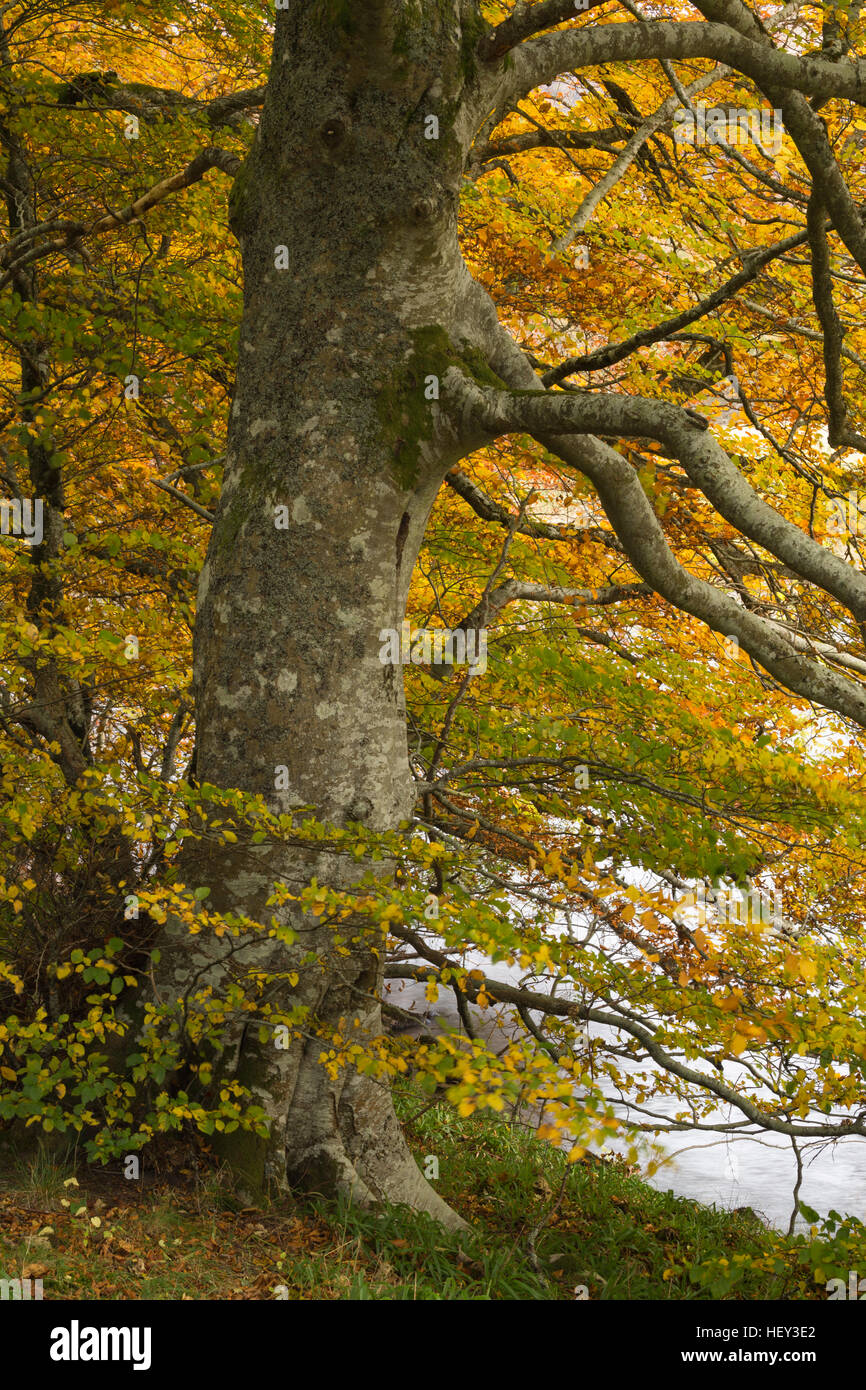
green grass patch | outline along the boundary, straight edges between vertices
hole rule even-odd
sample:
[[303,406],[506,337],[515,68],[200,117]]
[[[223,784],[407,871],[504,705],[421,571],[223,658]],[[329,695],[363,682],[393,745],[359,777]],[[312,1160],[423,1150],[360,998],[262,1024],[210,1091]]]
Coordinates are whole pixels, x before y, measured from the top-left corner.
[[841,1220],[793,1240],[767,1228],[753,1213],[728,1213],[651,1188],[619,1161],[567,1163],[562,1152],[487,1112],[462,1119],[445,1103],[419,1108],[418,1096],[406,1091],[396,1098],[409,1141],[422,1169],[438,1167],[437,1190],[472,1226],[466,1233],[448,1233],[428,1217],[395,1206],[378,1213],[301,1200],[262,1210],[243,1208],[225,1175],[208,1155],[179,1143],[157,1171],[145,1167],[143,1181],[125,1182],[119,1172],[61,1162],[41,1149],[26,1162],[6,1163],[0,1186],[0,1278],[42,1277],[45,1298],[119,1299],[464,1300],[590,1300],[825,1299],[825,1280],[866,1264],[864,1227]]

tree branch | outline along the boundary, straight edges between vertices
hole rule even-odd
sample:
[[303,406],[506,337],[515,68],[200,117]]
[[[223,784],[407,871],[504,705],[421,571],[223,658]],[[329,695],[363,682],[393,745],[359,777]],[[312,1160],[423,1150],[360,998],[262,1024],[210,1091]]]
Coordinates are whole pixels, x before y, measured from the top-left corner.
[[743,253],[744,267],[716,290],[695,305],[651,328],[641,330],[622,342],[610,344],[579,357],[569,359],[540,378],[545,386],[558,384],[577,371],[592,371],[605,369],[623,360],[639,348],[670,339],[671,335],[704,317],[736,294],[738,290],[755,278],[766,265],[808,240],[808,231],[795,234],[769,247]]
[[[605,397],[547,395],[523,353],[499,323],[494,304],[480,286],[467,287],[464,306],[465,331],[499,377],[518,389],[519,394],[482,388],[452,367],[445,377],[465,437],[477,439],[484,429],[490,434],[513,427],[533,433],[545,447],[592,481],[614,528],[636,570],[663,598],[725,636],[735,636],[747,653],[787,689],[866,726],[866,689],[798,652],[784,634],[725,593],[686,571],[671,552],[659,521],[632,466],[617,453],[589,433],[576,439],[556,432],[564,418],[574,430],[595,429],[604,416]],[[722,514],[745,512],[744,532],[761,531],[752,537],[774,554],[783,550],[796,560],[791,569],[804,575],[804,564],[825,591],[844,593],[855,615],[866,606],[866,579],[769,508],[754,492],[708,433],[697,433],[689,416],[677,407],[657,402],[638,402],[622,396],[607,421],[617,418],[625,433],[656,429],[661,420],[654,410],[664,411],[684,455],[683,466],[697,474],[697,486],[710,488]],[[733,497],[722,494],[733,483]],[[650,413],[639,419],[646,405]]]
[[844,398],[841,353],[844,337],[842,325],[835,307],[828,241],[824,224],[824,209],[820,194],[815,189],[810,200],[807,217],[808,233],[812,256],[812,292],[814,304],[823,335],[823,355],[825,370],[825,396],[828,412],[828,440],[831,446],[851,448],[866,452],[866,438],[848,425],[848,408]]
[[485,113],[492,106],[506,110],[540,86],[549,84],[564,73],[612,63],[668,59],[712,59],[751,78],[762,89],[770,86],[824,98],[846,97],[860,105],[866,105],[866,60],[832,61],[812,56],[800,57],[773,48],[764,34],[760,41],[736,32],[726,23],[663,20],[623,24],[605,24],[562,31],[525,41],[512,53],[508,68],[502,63],[480,83],[479,99]]
[[574,524],[555,524],[529,519],[518,520],[507,508],[496,502],[459,468],[455,468],[446,475],[445,482],[465,500],[480,518],[498,523],[506,529],[535,538],[557,540],[591,540],[622,553],[622,547],[614,534],[597,527],[585,527]]
[[[518,3],[509,17],[486,35],[479,43],[476,51],[479,58],[487,63],[505,55],[524,40],[576,17],[575,0],[544,0],[531,6]],[[589,0],[582,13],[601,7],[607,0]]]
[[[716,1096],[737,1109],[752,1123],[766,1130],[805,1137],[840,1137],[853,1134],[866,1135],[866,1124],[860,1119],[839,1124],[804,1123],[798,1124],[771,1114],[718,1076],[700,1072],[682,1061],[660,1044],[650,1026],[620,1011],[614,1000],[606,999],[610,1012],[559,997],[517,987],[489,977],[482,979],[467,977],[461,986],[473,1003],[480,992],[499,1002],[584,1023],[592,1023],[623,1032],[639,1041],[648,1055],[665,1071]],[[435,973],[429,966],[387,965],[384,972],[387,978],[413,979],[425,982],[440,969],[454,969],[454,963],[446,954],[428,946],[412,931],[392,924],[390,933],[399,939],[410,940],[437,969]]]
[[[106,233],[137,221],[171,194],[182,190],[201,180],[210,169],[217,168],[234,178],[242,162],[238,156],[217,147],[206,147],[193,158],[184,170],[161,181],[117,213],[111,212],[93,221],[53,221],[29,228],[25,236],[20,235],[8,242],[0,254],[0,264],[7,264],[8,268],[0,281],[0,289],[5,288],[25,266],[52,254],[65,252],[82,238]],[[9,257],[23,244],[61,227],[65,236],[34,246],[9,263]]]
[[496,437],[504,433],[529,433],[538,438],[553,431],[651,438],[665,445],[697,486],[726,520],[793,570],[845,604],[859,621],[866,621],[866,578],[787,520],[761,499],[703,424],[697,424],[694,415],[671,403],[615,394],[508,392],[478,385],[452,368],[447,378],[449,389],[473,404],[474,422]]
[[153,484],[183,503],[212,525],[215,521],[215,515],[175,487],[161,479],[150,479]]

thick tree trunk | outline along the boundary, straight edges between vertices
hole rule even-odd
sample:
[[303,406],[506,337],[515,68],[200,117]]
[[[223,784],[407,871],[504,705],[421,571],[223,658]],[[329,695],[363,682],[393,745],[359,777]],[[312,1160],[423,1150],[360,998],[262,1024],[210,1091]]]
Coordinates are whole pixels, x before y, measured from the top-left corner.
[[[441,377],[460,357],[468,277],[457,243],[457,204],[465,144],[455,115],[479,34],[475,4],[461,0],[293,0],[277,17],[273,65],[261,129],[232,195],[232,225],[243,251],[245,303],[223,491],[200,587],[195,643],[198,779],[262,794],[276,811],[309,804],[322,819],[386,829],[405,821],[412,809],[401,670],[380,663],[380,629],[400,629],[410,578],[432,502],[445,473],[473,443],[457,437],[427,378]],[[400,1134],[387,1089],[348,1070],[333,1081],[318,1062],[319,1038],[285,1051],[257,1043],[250,1028],[238,1045],[237,1076],[251,1087],[272,1121],[268,1143],[232,1135],[229,1156],[252,1190],[289,1181],[319,1191],[407,1202],[453,1224],[457,1219],[424,1181]],[[318,954],[282,1002],[310,1006],[312,1019],[378,1033],[382,964],[376,932],[358,925],[348,955],[335,957],[332,928],[281,912],[298,933],[297,947],[266,939],[242,961],[270,971],[297,969],[303,953]],[[264,905],[278,876],[296,890],[311,879],[345,888],[359,872],[332,857],[242,845],[230,854],[190,856],[188,882],[212,888],[208,906],[269,922],[274,910]],[[175,926],[167,930],[162,983],[176,990],[224,980],[217,947]],[[279,767],[288,769],[288,790],[274,790]]]

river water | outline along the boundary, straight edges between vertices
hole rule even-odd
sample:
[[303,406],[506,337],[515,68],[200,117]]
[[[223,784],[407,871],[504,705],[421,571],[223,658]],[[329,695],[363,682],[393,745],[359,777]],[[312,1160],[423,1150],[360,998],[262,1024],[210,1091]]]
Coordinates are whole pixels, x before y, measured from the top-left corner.
[[[764,1134],[757,1138],[730,1138],[707,1132],[680,1132],[656,1137],[655,1142],[665,1150],[666,1159],[654,1174],[644,1176],[654,1187],[725,1209],[748,1206],[776,1228],[787,1229],[791,1214],[797,1166],[790,1140],[784,1135]],[[799,1199],[823,1215],[833,1209],[866,1220],[866,1139],[854,1137],[835,1143],[799,1141],[804,1169]],[[388,1001],[418,1015],[418,1026],[409,1033],[435,1033],[461,1027],[451,991],[442,990],[436,1004],[426,1002],[423,985],[413,981],[389,980]],[[498,1048],[507,1044],[511,1028],[492,1011],[471,1009],[477,1033]],[[504,964],[493,964],[482,956],[467,956],[464,963],[470,968],[481,967],[491,977],[518,985],[520,973]],[[682,1101],[662,1096],[652,1101],[653,1111],[671,1117],[682,1108]],[[709,1119],[725,1122],[741,1118],[724,1107]],[[727,1066],[726,1079],[735,1079],[736,1066]],[[798,1215],[797,1230],[807,1225]],[[652,1064],[643,1062],[640,1069],[646,1072]]]

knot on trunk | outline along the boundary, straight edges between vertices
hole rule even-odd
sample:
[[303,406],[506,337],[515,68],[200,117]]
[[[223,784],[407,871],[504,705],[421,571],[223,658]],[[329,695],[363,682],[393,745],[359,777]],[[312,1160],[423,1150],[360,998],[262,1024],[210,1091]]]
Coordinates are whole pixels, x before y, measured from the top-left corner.
[[345,120],[338,116],[333,116],[326,121],[319,131],[320,138],[328,148],[336,148],[344,139],[347,132],[347,125]]
[[357,795],[347,809],[346,815],[348,821],[364,822],[369,818],[373,811],[373,804],[369,798],[363,795]]
[[417,222],[429,221],[435,218],[438,213],[440,204],[438,199],[433,197],[423,197],[416,200],[412,206],[412,214]]

